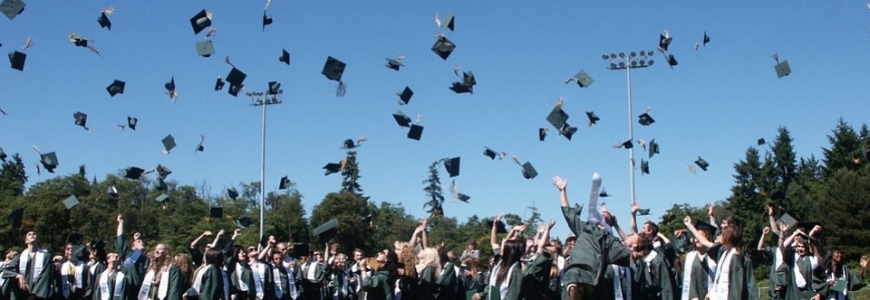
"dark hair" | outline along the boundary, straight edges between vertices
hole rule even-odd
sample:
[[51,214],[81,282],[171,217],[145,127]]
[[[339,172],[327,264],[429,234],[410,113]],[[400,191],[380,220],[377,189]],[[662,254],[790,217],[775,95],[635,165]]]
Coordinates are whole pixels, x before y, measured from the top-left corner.
[[399,269],[398,255],[393,251],[389,251],[386,256],[386,263],[380,265],[378,271],[386,271],[389,273],[390,279],[395,279],[396,276],[398,276],[398,267]]
[[223,266],[224,257],[222,252],[216,249],[212,248],[211,248],[206,251],[205,256],[205,260],[206,264],[214,265],[214,266],[219,268]]
[[658,235],[659,231],[658,225],[651,221],[646,221],[648,222],[643,223],[653,229],[652,230],[651,236],[656,237]]
[[636,246],[638,252],[639,251],[653,250],[654,245],[653,244],[654,239],[652,235],[649,235],[643,232],[639,233],[638,234],[637,242]]
[[443,246],[438,246],[436,249],[438,254],[441,266],[443,268],[446,263],[450,262],[447,248]]
[[496,278],[496,284],[500,285],[506,278],[509,270],[515,263],[519,263],[525,251],[525,241],[521,239],[515,239],[513,240],[508,240],[504,243],[504,247],[501,251],[502,257],[498,264],[499,268]]
[[742,224],[738,216],[734,214],[732,214],[724,219],[724,221],[728,221],[729,223],[729,224],[737,226],[742,228]]
[[471,245],[476,247],[475,248],[477,247],[477,243],[475,239],[469,239],[467,243],[467,245]]
[[731,223],[729,226],[722,228],[722,243],[725,249],[738,248],[742,247],[743,243],[743,232],[742,228],[735,223]]

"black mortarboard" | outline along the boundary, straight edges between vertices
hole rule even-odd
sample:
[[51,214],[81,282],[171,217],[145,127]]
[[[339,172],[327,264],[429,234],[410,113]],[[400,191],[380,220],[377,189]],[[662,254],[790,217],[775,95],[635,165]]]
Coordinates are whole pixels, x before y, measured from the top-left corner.
[[289,187],[290,183],[288,176],[283,176],[280,181],[279,185],[279,189],[282,190],[286,189]]
[[62,201],[64,205],[67,209],[71,209],[78,205],[80,203],[76,196],[74,195],[72,195]]
[[268,87],[267,94],[271,95],[275,95],[280,94],[284,91],[281,90],[281,83],[276,81],[272,81],[268,83]]
[[568,123],[565,123],[565,126],[560,130],[560,134],[565,137],[570,141],[573,135],[574,134],[579,130],[575,127],[570,126]]
[[784,223],[788,225],[788,226],[792,228],[798,223],[796,219],[790,215],[786,213],[782,215],[777,223]]
[[402,127],[410,127],[411,119],[411,118],[406,115],[401,111],[400,110],[395,114],[393,114],[393,116],[398,125]]
[[236,200],[239,195],[239,193],[233,188],[228,188],[227,190],[227,194],[232,200]]
[[649,162],[642,159],[641,160],[641,170],[642,174],[650,174],[649,169]]
[[[504,222],[500,221],[499,222],[495,224],[497,232],[498,233],[507,233],[506,226],[506,224]],[[494,221],[492,220],[488,220],[486,223],[488,229],[492,230],[491,229],[494,225]]]
[[127,117],[128,121],[128,127],[133,130],[136,130],[137,122],[138,124],[138,119],[134,117],[129,116]]
[[83,127],[87,130],[86,122],[87,124],[87,114],[80,112],[76,112],[75,114],[74,112],[75,125],[77,125]]
[[715,237],[716,235],[717,228],[714,226],[708,223],[702,221],[696,220],[694,225],[697,230],[700,231],[705,231],[709,233],[711,237]]
[[269,237],[265,234],[260,237],[259,244],[260,246],[264,247],[268,244],[269,240]]
[[449,175],[449,177],[454,177],[459,176],[460,172],[460,157],[455,157],[448,159],[444,159],[443,164]]
[[315,228],[314,233],[318,238],[321,243],[325,243],[332,239],[336,235],[337,231],[338,221],[335,219],[333,219]]
[[639,120],[637,121],[643,126],[648,126],[654,123],[655,121],[648,113],[644,113],[638,116]]
[[464,83],[458,82],[453,82],[451,87],[448,88],[458,94],[467,93],[472,93],[472,91],[473,87],[462,84]]
[[573,78],[581,88],[584,88],[589,86],[595,81],[583,70],[582,70],[573,76]]
[[9,213],[7,221],[11,226],[14,230],[20,228],[22,223],[23,219],[24,208],[18,208],[13,210]]
[[790,75],[791,71],[789,64],[787,60],[783,60],[785,61],[779,62],[775,65],[775,68],[778,78],[781,78]]
[[9,52],[8,56],[11,64],[11,68],[16,70],[23,71],[26,59],[26,54],[22,52],[16,51],[12,52]]
[[471,197],[465,194],[461,193],[456,193],[458,194],[454,195],[458,200],[468,203]]
[[236,223],[237,227],[241,228],[245,228],[253,225],[254,224],[250,217],[246,215],[244,215],[237,218]]
[[455,18],[453,14],[452,13],[447,15],[447,16],[441,24],[440,28],[446,28],[450,30],[450,31],[454,31],[455,23]]
[[164,147],[164,153],[169,153],[172,149],[176,147],[176,143],[174,137],[170,134],[168,135],[162,139],[162,143]]
[[93,239],[86,245],[90,248],[94,250],[105,250],[106,243],[107,242],[101,239]]
[[202,140],[195,148],[195,151],[193,152],[202,152],[204,151],[204,147],[203,142]]
[[412,124],[408,133],[408,138],[411,139],[419,141],[422,135],[424,127],[419,125],[413,124]]
[[107,193],[110,198],[117,198],[119,194],[117,189],[115,186],[111,186],[107,189]]
[[206,28],[212,25],[211,20],[211,15],[207,11],[203,9],[193,17],[190,20],[191,25],[195,34],[195,35],[199,33]]
[[665,51],[667,51],[670,44],[672,40],[672,37],[668,36],[666,37],[663,33],[661,36],[660,34],[660,39],[659,48],[660,48]]
[[591,126],[597,123],[601,119],[592,111],[585,112],[586,113],[589,120],[589,126]]
[[219,219],[223,217],[223,208],[221,207],[210,207],[210,217],[213,219]]
[[40,154],[41,158],[41,162],[44,168],[50,173],[54,173],[54,169],[59,165],[59,162],[55,153],[56,152],[52,152],[44,154]]
[[622,148],[629,149],[633,148],[633,142],[632,140],[629,140],[625,141],[620,144],[614,145],[615,148]]
[[445,60],[447,59],[456,47],[455,44],[442,35],[439,35],[438,39],[431,49],[434,52],[440,57]]
[[131,167],[126,170],[125,174],[125,178],[134,179],[139,179],[145,171],[145,170],[142,169],[137,167]]
[[215,53],[213,42],[210,40],[206,41],[204,41],[195,43],[195,48],[196,46],[197,53],[199,56],[208,57]]
[[675,58],[673,54],[669,54],[667,58],[668,64],[672,67],[678,65],[678,61]]
[[812,229],[816,226],[822,226],[822,222],[810,222],[804,221],[806,222],[798,222],[796,225],[797,229],[803,229],[805,234],[809,234]]
[[115,81],[106,88],[106,89],[110,95],[111,96],[113,97],[118,94],[123,94],[124,92],[125,86],[125,82],[123,81],[117,80],[113,80]]
[[286,49],[282,49],[282,54],[279,58],[279,62],[282,62],[288,65],[290,64],[290,54]]
[[158,203],[162,203],[166,201],[170,200],[170,196],[167,194],[164,193],[160,195],[155,199]]
[[599,197],[610,197],[610,196],[606,191],[606,190],[602,188],[599,194]]
[[273,22],[272,16],[267,14],[265,10],[263,15],[262,22],[262,29],[264,32],[265,26],[272,24]]
[[414,93],[407,85],[402,92],[397,94],[402,102],[407,105],[411,99]]
[[333,56],[328,56],[323,68],[322,74],[330,80],[336,81],[340,82],[344,71],[346,67],[345,63],[339,60],[332,57]]
[[97,20],[101,28],[108,28],[110,31],[111,29],[112,24],[111,22],[106,13],[107,12],[102,12],[100,16]]
[[757,141],[757,145],[760,146],[766,144],[766,142],[764,138],[759,138]]
[[545,128],[539,128],[539,139],[540,141],[544,141],[546,137],[547,133],[547,129]]
[[84,235],[75,232],[71,232],[67,237],[66,242],[67,243],[74,245],[79,245],[83,244]]
[[710,37],[708,36],[706,32],[704,32],[703,42],[702,42],[704,46],[711,41]]
[[569,115],[562,110],[560,106],[556,106],[547,117],[546,120],[556,128],[556,130],[561,130],[564,126],[569,117]]
[[649,209],[638,209],[637,213],[642,216],[649,215],[651,210]]
[[237,86],[242,86],[243,83],[247,76],[245,73],[234,67],[233,68],[230,73],[226,76],[226,82],[228,82],[232,85]]
[[299,243],[293,245],[292,253],[297,256],[308,256],[310,253],[310,248],[309,244],[305,243]]
[[659,146],[655,141],[654,139],[650,141],[649,146],[649,158],[651,158],[655,155],[653,154],[658,154],[660,153]]
[[341,163],[329,163],[322,168],[325,170],[325,175],[331,175],[331,174],[340,172],[342,165]]
[[229,89],[228,90],[228,94],[233,95],[231,96],[237,97],[239,92],[244,89],[244,85],[237,85],[231,84]]
[[530,162],[526,162],[526,163],[522,165],[522,171],[523,177],[527,179],[531,179],[535,178],[538,174],[536,170],[532,165]]
[[20,0],[3,0],[0,4],[0,11],[5,15],[11,20],[12,20],[18,15],[22,13],[24,9],[26,4]]
[[385,66],[388,68],[398,71],[400,70],[400,67],[404,66],[398,59],[392,58],[387,58],[387,62],[388,61]]
[[709,168],[709,163],[705,160],[699,156],[697,160],[696,159],[695,164],[699,166],[703,171],[707,171],[708,166]]
[[493,160],[494,160],[497,154],[495,151],[489,148],[485,148],[484,155],[491,158]]
[[222,90],[225,84],[225,83],[220,76],[218,76],[215,83],[214,89],[215,91],[219,91]]
[[353,149],[359,147],[360,145],[355,144],[355,142],[351,139],[346,139],[343,143],[343,147],[340,149]]

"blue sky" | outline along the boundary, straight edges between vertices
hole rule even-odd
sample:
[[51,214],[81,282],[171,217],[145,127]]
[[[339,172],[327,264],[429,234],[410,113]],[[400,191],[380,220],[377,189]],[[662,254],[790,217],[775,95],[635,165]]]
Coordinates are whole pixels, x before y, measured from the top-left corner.
[[[364,193],[375,201],[402,202],[411,214],[425,216],[423,184],[430,162],[447,157],[462,156],[461,175],[455,179],[462,192],[471,196],[471,204],[446,203],[446,213],[463,221],[472,214],[529,213],[524,209],[534,202],[546,218],[560,219],[557,192],[549,179],[556,174],[569,179],[571,202],[586,202],[592,172],[603,175],[609,209],[624,217],[629,210],[628,152],[611,146],[627,138],[626,72],[608,70],[602,54],[655,49],[661,32],[667,28],[674,38],[670,51],[681,64],[671,70],[658,53],[653,67],[632,72],[635,137],[659,142],[662,152],[650,161],[651,175],[636,175],[637,200],[657,218],[673,203],[701,204],[726,199],[732,184],[733,166],[759,137],[772,141],[779,126],[789,127],[798,157],[819,156],[838,117],[858,127],[865,121],[863,92],[870,46],[870,11],[863,2],[703,1],[671,2],[603,1],[492,2],[482,1],[274,1],[269,11],[275,22],[261,31],[262,1],[155,1],[139,2],[96,1],[55,3],[28,1],[26,11],[12,21],[0,17],[0,42],[4,53],[18,49],[32,36],[25,72],[0,67],[0,107],[9,114],[0,116],[0,146],[8,153],[22,153],[33,182],[76,172],[82,163],[98,178],[131,166],[148,168],[162,163],[174,171],[170,178],[194,186],[206,181],[214,195],[240,182],[259,181],[261,109],[249,106],[250,98],[213,91],[214,78],[228,74],[231,67],[223,62],[225,55],[247,75],[245,91],[263,91],[270,80],[282,82],[284,104],[268,107],[266,189],[276,191],[281,175],[295,181],[308,211],[328,193],[340,189],[339,175],[323,176],[323,165],[343,159],[342,140],[364,136],[369,139],[358,151]],[[544,120],[559,96],[567,98],[563,107],[579,130],[571,142],[551,131],[545,143],[537,140],[538,127],[552,127]],[[425,129],[421,141],[410,140],[392,118],[400,91],[408,85],[416,92],[409,105],[400,108],[412,118],[420,112]],[[203,9],[213,12],[215,56],[197,57],[194,46],[205,34],[193,35],[188,19]],[[328,55],[346,62],[347,96],[334,97],[336,83],[319,74]],[[523,179],[519,166],[506,159],[493,161],[481,154],[485,146],[533,163],[541,175],[533,180]],[[458,95],[449,90],[457,63],[478,77],[474,95]],[[57,152],[60,164],[56,174],[36,176],[32,166],[39,158],[30,145]],[[446,62],[429,50],[440,31],[458,46]],[[73,45],[66,37],[72,32],[93,39],[102,57]],[[596,80],[588,89],[562,82],[583,69]],[[772,52],[789,61],[793,74],[780,80],[776,77]],[[431,19],[435,15],[456,14],[456,32],[441,30]],[[96,21],[102,8],[115,7],[112,31],[100,28]],[[163,92],[163,84],[174,76],[180,97],[174,105]],[[104,88],[116,79],[127,81],[126,93],[111,98]],[[710,163],[709,171],[692,174],[685,168],[700,155]],[[648,106],[657,122],[648,127],[637,126],[636,117]],[[87,112],[91,134],[72,123],[75,111]],[[162,154],[162,137],[173,134],[179,146],[169,155]],[[406,56],[400,72],[384,68],[385,57]],[[137,131],[120,131],[113,124],[124,124],[128,115],[139,117]],[[585,111],[594,111],[602,119],[595,127],[586,127]],[[712,42],[696,52],[692,49],[706,31]],[[277,62],[283,48],[292,53],[290,66]],[[206,136],[204,153],[193,153],[201,134]],[[565,236],[568,230],[560,226],[556,234]],[[442,167],[442,182],[450,183]]]

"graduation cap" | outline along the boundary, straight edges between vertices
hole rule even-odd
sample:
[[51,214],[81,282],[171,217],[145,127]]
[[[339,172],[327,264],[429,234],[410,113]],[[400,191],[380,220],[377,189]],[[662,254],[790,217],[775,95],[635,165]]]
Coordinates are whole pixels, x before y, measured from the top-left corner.
[[168,200],[170,200],[170,196],[167,194],[164,193],[160,195],[155,199],[158,203],[162,203]]
[[493,150],[489,148],[485,148],[485,151],[483,152],[485,156],[490,157],[493,161],[497,155],[497,153]]
[[[697,230],[700,231],[705,231],[709,233],[711,237],[715,237],[717,231],[716,227],[708,223],[702,221],[696,220],[694,225]],[[691,234],[691,232],[688,233]]]
[[560,135],[564,136],[570,141],[573,135],[574,134],[579,130],[575,127],[570,126],[567,122],[565,125],[560,131]]
[[709,163],[705,160],[699,156],[697,160],[694,163],[704,171],[707,171],[708,166],[709,168]]
[[525,179],[531,179],[535,178],[538,174],[535,168],[534,168],[530,162],[525,162],[527,163],[522,164],[522,174]]
[[142,176],[145,171],[146,170],[136,167],[131,167],[126,170],[124,178],[134,179],[134,180],[138,179]]
[[96,18],[101,28],[108,28],[108,30],[111,30],[112,23],[108,17],[114,10],[110,8],[102,11],[100,17]]
[[431,50],[444,60],[446,60],[454,50],[456,47],[456,45],[444,36],[439,34],[438,38],[435,43],[431,48]]
[[134,117],[129,116],[127,117],[128,123],[128,127],[133,130],[134,130],[135,132],[138,121],[138,119]]
[[582,88],[584,88],[589,86],[595,81],[583,70],[581,70],[581,71],[574,75],[574,77],[565,82],[568,83],[571,81],[576,81],[578,85]]
[[539,128],[539,132],[538,130],[539,135],[539,139],[540,141],[544,141],[546,137],[547,133],[547,128]]
[[197,55],[204,57],[209,57],[213,54],[215,53],[213,43],[210,39],[206,41],[196,42],[195,45],[197,53]]
[[398,113],[393,114],[393,116],[398,125],[402,127],[410,127],[410,123],[412,122],[411,118],[406,115],[400,110],[396,112]]
[[444,20],[440,25],[441,28],[445,28],[451,30],[449,31],[454,31],[455,23],[455,19],[454,15],[451,13],[447,15],[447,16]]
[[89,130],[87,126],[86,127],[87,118],[87,114],[80,112],[76,112],[75,114],[74,112],[75,125],[77,125],[82,127],[87,130]]
[[318,238],[321,243],[325,243],[332,239],[336,235],[337,231],[338,221],[335,219],[333,219],[315,228],[314,233]]
[[280,181],[279,186],[279,190],[283,190],[288,188],[291,182],[290,181],[288,177],[289,176],[283,176]]
[[448,88],[458,94],[467,93],[472,93],[472,87],[468,86],[465,85],[460,82],[453,82],[451,87]]
[[5,15],[12,21],[16,16],[21,14],[23,12],[26,5],[23,1],[19,0],[3,0],[0,4],[0,11]]
[[63,200],[64,207],[65,206],[68,210],[73,208],[79,204],[80,203],[76,196],[74,194]]
[[309,244],[305,243],[297,243],[299,244],[294,244],[292,250],[293,254],[297,256],[308,256],[310,253],[310,248]]
[[109,197],[113,199],[118,197],[119,194],[117,189],[115,186],[111,186],[107,189],[107,193]]
[[290,54],[286,49],[282,49],[282,54],[279,58],[279,62],[282,62],[288,65],[290,64]]
[[589,120],[589,126],[595,125],[601,119],[592,111],[591,111],[586,112],[586,113]]
[[323,67],[322,74],[330,80],[335,81],[341,82],[342,75],[346,67],[345,63],[329,55]]
[[11,67],[11,68],[16,70],[23,71],[26,59],[26,54],[22,52],[16,51],[12,52],[9,52],[8,56],[10,61]]
[[246,228],[251,226],[254,224],[250,217],[246,215],[244,215],[237,218],[236,223],[237,227],[242,228]]
[[454,82],[450,88],[453,91],[458,94],[467,93],[473,93],[473,86],[477,83],[473,73],[471,71],[463,72],[463,82]]
[[390,69],[392,69],[398,71],[400,70],[400,67],[404,66],[399,59],[395,58],[386,58],[387,60],[387,62],[385,66]]
[[343,147],[340,149],[346,149],[351,150],[349,149],[354,149],[361,146],[361,145],[356,144],[352,139],[346,139],[343,143]]
[[169,174],[172,174],[172,170],[160,164],[158,164],[157,167],[157,175],[161,177],[160,178],[166,179],[166,177],[169,177]]
[[86,245],[90,248],[94,250],[100,250],[104,251],[107,243],[104,240],[100,239],[93,239]]
[[228,188],[227,190],[227,194],[232,200],[236,200],[239,195],[239,193],[233,188]]
[[775,70],[779,79],[780,78],[790,75],[791,71],[789,64],[787,60],[783,60],[785,61],[779,62],[775,65]]
[[9,213],[7,221],[13,229],[17,229],[21,227],[23,219],[24,208],[18,208],[13,210]]
[[267,14],[265,10],[263,15],[262,22],[262,31],[264,31],[265,27],[266,26],[272,24],[273,22],[272,16]]
[[326,176],[331,175],[331,174],[340,172],[342,168],[342,164],[340,163],[329,163],[323,167]]
[[551,112],[547,117],[546,120],[558,130],[561,130],[566,124],[566,122],[569,117],[569,115],[562,110],[560,105],[556,105]]
[[664,33],[665,34],[660,34],[659,47],[661,49],[668,52],[668,48],[672,40],[672,37],[670,37],[669,33],[666,29]]
[[176,143],[174,137],[170,134],[168,135],[162,139],[162,143],[164,147],[163,153],[168,154],[172,149],[176,147]]
[[283,90],[280,89],[281,85],[281,83],[276,81],[271,81],[268,83],[268,87],[267,94],[271,95],[275,95],[283,93]]
[[641,170],[642,174],[650,174],[649,169],[649,162],[642,159],[641,160]]
[[702,43],[704,46],[711,41],[710,37],[708,36],[706,32],[704,32],[704,35]]
[[56,152],[51,152],[44,154],[40,154],[41,158],[40,162],[41,162],[44,168],[50,173],[54,173],[54,170],[59,164],[57,157],[55,153]]
[[158,176],[156,179],[155,188],[159,191],[166,191],[168,188],[163,178],[162,178]]
[[219,219],[223,218],[223,208],[221,207],[210,207],[210,218],[215,219]]
[[678,61],[675,58],[673,54],[669,54],[667,57],[667,61],[670,67],[673,68],[673,66],[674,66],[678,65]]
[[644,113],[638,116],[639,120],[637,121],[643,126],[648,126],[654,123],[655,121],[648,113]]
[[449,175],[449,177],[454,177],[459,176],[460,170],[460,157],[453,157],[455,158],[445,159],[443,160],[443,164]]
[[215,83],[214,89],[215,91],[219,91],[222,90],[225,84],[225,83],[221,77],[219,76],[218,76]]
[[766,142],[764,138],[759,138],[757,141],[757,145],[760,146],[764,145],[765,143],[766,145]]
[[504,222],[500,221],[496,223],[492,220],[488,220],[486,223],[487,228],[491,229],[495,224],[497,232],[498,233],[507,233],[506,225]]
[[124,92],[125,87],[126,83],[123,81],[118,80],[114,80],[112,84],[109,85],[106,89],[110,95],[111,96],[113,97],[118,94],[123,94]]
[[408,133],[408,138],[411,139],[419,141],[422,135],[424,127],[416,124],[412,124]]
[[784,223],[788,225],[789,227],[793,228],[798,222],[795,218],[790,215],[786,213],[782,215],[777,223]]
[[637,211],[638,215],[639,215],[643,216],[650,215],[650,209],[638,209]]
[[658,154],[660,153],[659,149],[659,145],[656,143],[654,139],[650,141],[649,146],[649,158],[651,158],[655,155],[653,154]]
[[402,92],[397,94],[400,98],[401,101],[406,105],[408,104],[412,97],[414,93],[407,85]]
[[196,145],[195,152],[203,152],[204,150],[204,144],[203,146],[204,140],[204,135],[201,135],[201,140],[197,146]]
[[206,28],[212,25],[211,18],[211,13],[210,13],[203,9],[193,17],[189,20],[195,34],[196,35]]
[[236,86],[240,87],[243,86],[243,83],[247,76],[245,73],[234,67],[233,67],[229,74],[226,77],[226,82],[230,82],[231,86]]
[[599,192],[599,197],[610,197],[610,195],[605,191],[607,190],[602,189],[600,193]]
[[633,147],[633,142],[631,139],[615,145],[613,147],[618,149],[619,148],[632,149]]

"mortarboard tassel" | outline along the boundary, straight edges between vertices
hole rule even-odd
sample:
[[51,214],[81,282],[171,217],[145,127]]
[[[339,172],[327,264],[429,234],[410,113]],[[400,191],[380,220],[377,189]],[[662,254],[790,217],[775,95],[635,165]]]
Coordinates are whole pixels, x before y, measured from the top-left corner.
[[271,5],[272,0],[267,0],[264,10],[267,10]]
[[347,84],[340,80],[337,88],[336,91],[336,97],[344,97],[346,93]]
[[32,46],[33,42],[32,38],[30,37],[28,37],[24,46],[23,46],[21,51],[23,51],[27,49],[31,46]]
[[115,9],[113,7],[109,7],[103,10],[102,9],[102,13],[104,13],[109,16],[110,16],[114,13]]
[[460,69],[461,71],[461,66],[457,64],[456,64],[453,69],[453,71],[456,76],[460,76],[459,73]]
[[208,38],[215,35],[216,33],[216,28],[214,27],[210,27],[205,37]]
[[38,162],[33,163],[35,164],[38,176],[39,175],[41,175],[41,170],[40,166]]

